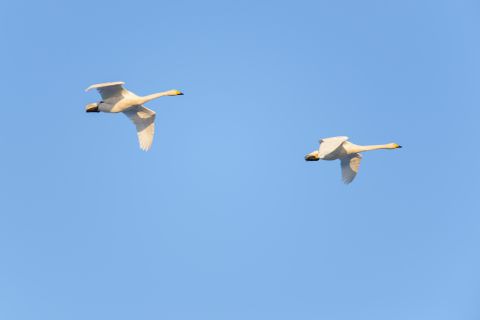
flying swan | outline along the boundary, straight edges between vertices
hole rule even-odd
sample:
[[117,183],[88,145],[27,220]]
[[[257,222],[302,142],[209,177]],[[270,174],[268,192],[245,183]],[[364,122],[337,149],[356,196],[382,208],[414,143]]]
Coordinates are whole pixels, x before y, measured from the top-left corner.
[[125,82],[110,82],[91,85],[85,91],[97,89],[103,100],[86,105],[86,112],[98,112],[117,113],[122,112],[133,122],[136,127],[140,148],[145,151],[149,150],[152,144],[155,126],[154,127],[155,112],[152,110],[142,105],[145,103],[163,96],[171,96],[184,95],[179,90],[171,90],[141,97],[127,90],[122,86]]
[[319,149],[310,153],[305,156],[305,161],[332,160],[340,159],[341,163],[342,179],[345,184],[348,184],[353,181],[358,171],[362,157],[360,153],[361,152],[380,149],[394,149],[401,148],[401,146],[395,143],[391,143],[382,145],[376,145],[364,146],[356,145],[348,141],[349,138],[345,136],[340,136],[338,137],[333,137],[321,139]]

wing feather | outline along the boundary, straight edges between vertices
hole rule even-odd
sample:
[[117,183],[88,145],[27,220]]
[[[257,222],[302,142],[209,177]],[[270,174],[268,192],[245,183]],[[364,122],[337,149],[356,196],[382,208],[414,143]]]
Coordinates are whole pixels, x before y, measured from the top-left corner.
[[143,106],[141,105],[129,109],[123,112],[135,125],[137,130],[137,134],[140,147],[142,150],[147,151],[149,150],[152,144],[154,135],[155,127],[154,120],[155,122],[155,113],[154,111]]
[[124,96],[122,94],[124,90],[123,86],[124,82],[106,82],[108,83],[93,84],[84,91],[88,91],[92,89],[97,89],[101,96],[103,100],[107,100],[113,98],[120,98]]
[[359,153],[355,153],[343,158],[341,158],[342,179],[345,184],[347,184],[351,183],[354,179],[359,169],[360,164],[362,157]]
[[319,153],[319,157],[322,158],[329,154],[333,152],[339,147],[341,146],[343,142],[347,141],[349,138],[346,136],[341,136],[337,137],[325,138],[320,140]]

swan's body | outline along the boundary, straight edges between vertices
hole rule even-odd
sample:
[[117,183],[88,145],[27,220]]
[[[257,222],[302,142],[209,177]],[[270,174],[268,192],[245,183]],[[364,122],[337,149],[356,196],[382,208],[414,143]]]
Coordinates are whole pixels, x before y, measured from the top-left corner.
[[150,148],[153,141],[154,131],[155,112],[142,105],[147,102],[163,96],[169,96],[184,95],[179,90],[172,90],[145,96],[139,96],[127,90],[122,86],[125,82],[110,82],[92,85],[85,90],[97,89],[102,97],[102,101],[90,104],[86,106],[86,112],[99,112],[116,113],[123,112],[136,126],[139,143],[142,150],[146,151]]
[[398,144],[392,143],[381,145],[359,146],[347,141],[349,138],[345,136],[341,136],[335,137],[321,139],[319,149],[310,153],[305,156],[305,161],[332,160],[341,159],[342,180],[347,184],[353,181],[358,171],[362,157],[360,153],[361,152],[380,149],[393,149],[402,148]]

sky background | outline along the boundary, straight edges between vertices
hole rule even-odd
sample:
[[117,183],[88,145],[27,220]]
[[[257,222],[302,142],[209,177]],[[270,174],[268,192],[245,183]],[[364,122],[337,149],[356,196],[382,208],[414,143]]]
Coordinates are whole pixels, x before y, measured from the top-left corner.
[[[480,116],[480,2],[455,0],[349,1],[46,1],[1,1],[0,6],[0,53],[3,120],[0,132],[0,318],[12,320],[189,319],[211,320],[236,319],[476,320],[480,318],[480,233],[478,120]],[[96,92],[83,92],[90,84],[124,80],[128,89],[140,95],[176,88],[186,95],[161,98],[146,105],[157,112],[157,130],[152,149],[146,153],[139,149],[134,127],[123,115],[86,114],[85,104],[101,100]],[[341,181],[339,162],[304,162],[303,155],[316,149],[319,138],[346,134],[357,144],[399,143],[405,148],[366,153],[356,180],[346,187]]]

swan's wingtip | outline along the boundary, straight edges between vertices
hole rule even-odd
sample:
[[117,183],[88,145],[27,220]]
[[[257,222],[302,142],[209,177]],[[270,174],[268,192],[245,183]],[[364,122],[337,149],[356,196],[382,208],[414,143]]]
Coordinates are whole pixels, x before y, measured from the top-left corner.
[[151,146],[152,145],[140,145],[140,149],[145,152],[148,152],[150,150]]

